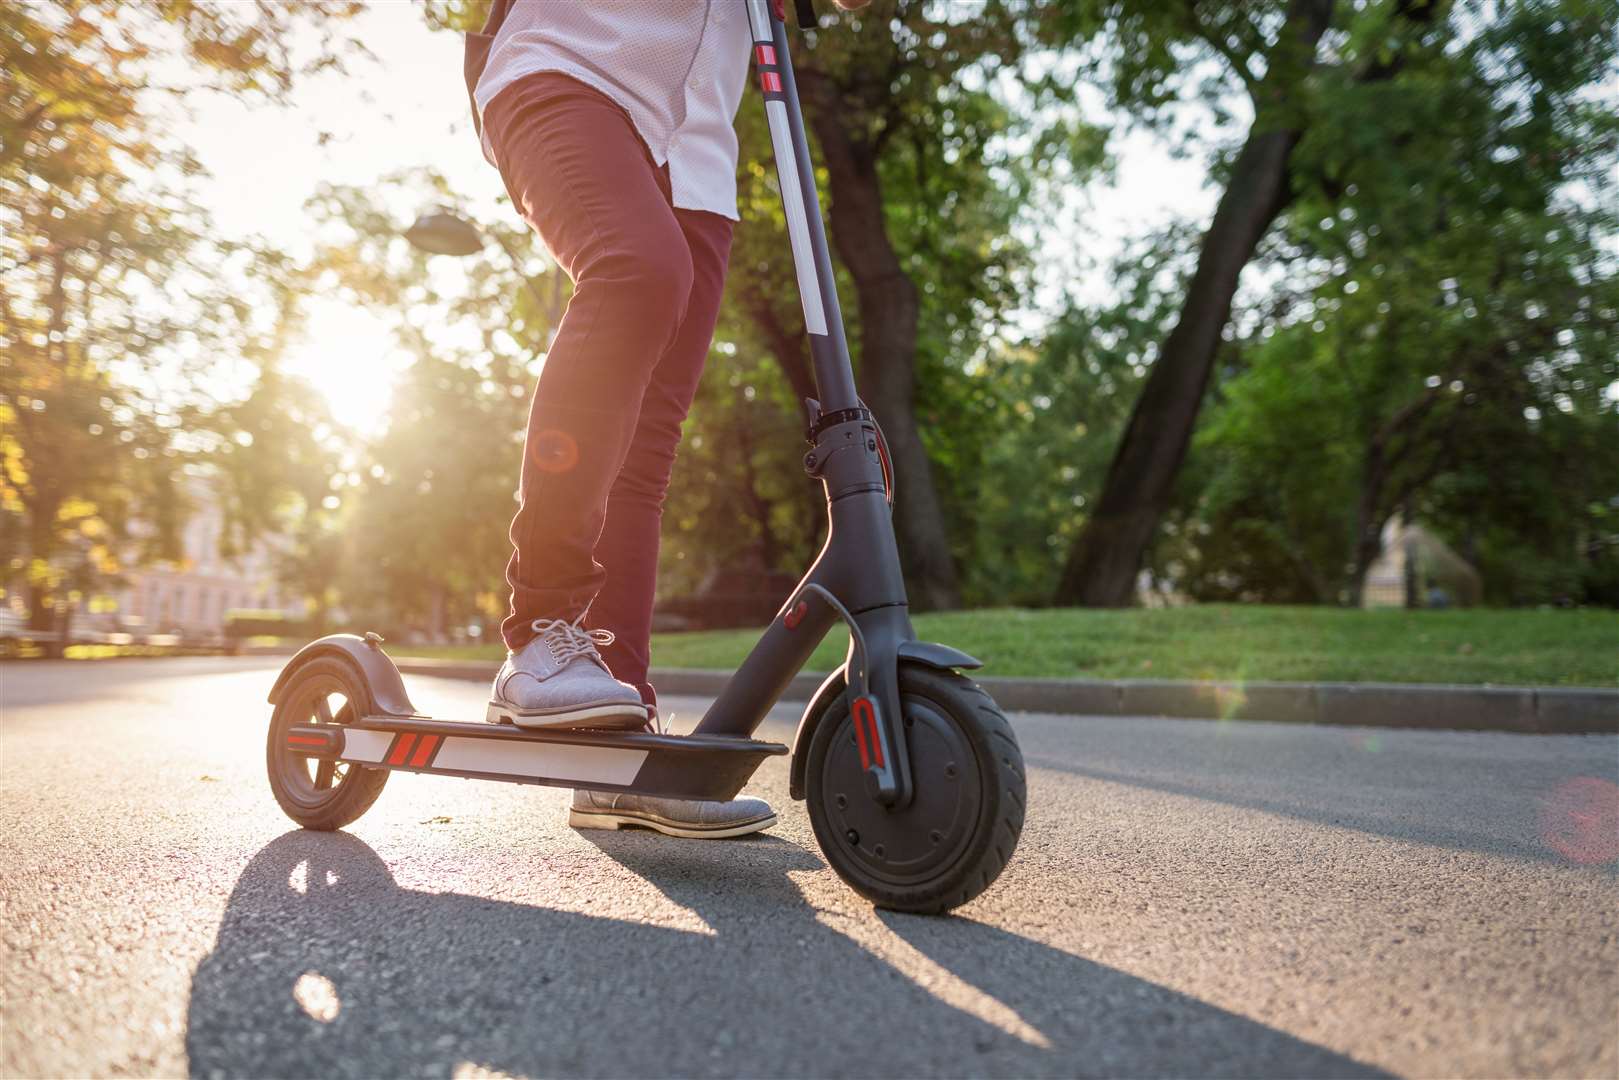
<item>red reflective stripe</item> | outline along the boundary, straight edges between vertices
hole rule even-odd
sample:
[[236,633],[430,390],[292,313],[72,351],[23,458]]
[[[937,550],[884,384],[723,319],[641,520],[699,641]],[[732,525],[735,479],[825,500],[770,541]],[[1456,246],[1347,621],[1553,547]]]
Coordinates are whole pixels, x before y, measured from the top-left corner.
[[760,72],[760,81],[763,90],[767,92],[782,92],[782,84],[779,76],[776,72]]
[[869,699],[864,697],[859,697],[854,702],[852,710],[862,762],[862,769],[870,768],[873,757],[877,766],[882,768],[884,761],[881,740],[879,736],[874,709]]
[[290,744],[320,746],[326,746],[331,745],[332,741],[328,736],[315,736],[295,734],[287,735],[287,742]]
[[428,734],[423,736],[420,744],[410,762],[412,767],[423,767],[428,763],[439,740],[439,735]]
[[416,737],[414,733],[406,733],[396,737],[394,748],[387,760],[387,764],[398,766],[404,764]]
[[757,62],[762,65],[775,65],[777,61],[773,46],[768,44],[756,44],[756,54]]
[[871,745],[870,756],[874,758],[878,767],[884,767],[884,757],[874,709],[869,699],[861,697],[855,700],[852,710],[861,749],[863,768],[869,767],[868,757],[866,727],[870,728],[869,740]]

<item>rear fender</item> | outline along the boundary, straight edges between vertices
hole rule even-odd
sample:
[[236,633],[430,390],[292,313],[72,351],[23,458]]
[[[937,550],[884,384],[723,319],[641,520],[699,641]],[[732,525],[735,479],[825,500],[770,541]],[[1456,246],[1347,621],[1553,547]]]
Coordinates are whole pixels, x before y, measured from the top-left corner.
[[377,643],[353,634],[333,634],[318,639],[299,650],[284,667],[270,691],[268,699],[271,704],[277,704],[284,689],[300,666],[312,659],[323,656],[337,656],[351,663],[356,669],[369,697],[369,715],[396,716],[403,717],[419,715],[409,699],[398,669]]

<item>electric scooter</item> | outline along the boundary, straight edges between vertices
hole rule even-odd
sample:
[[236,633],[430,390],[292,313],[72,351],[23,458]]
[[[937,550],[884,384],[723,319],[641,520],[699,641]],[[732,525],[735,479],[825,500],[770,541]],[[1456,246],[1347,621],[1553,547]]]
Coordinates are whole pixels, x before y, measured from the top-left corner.
[[850,634],[846,662],[820,685],[799,722],[789,758],[789,794],[804,801],[826,862],[855,891],[882,907],[920,913],[941,913],[976,897],[1000,875],[1019,839],[1026,807],[1025,767],[1012,727],[988,694],[960,672],[982,666],[965,652],[914,637],[891,517],[895,478],[881,427],[856,392],[782,16],[767,0],[746,0],[757,78],[763,96],[819,399],[806,401],[809,449],[803,466],[826,491],[830,529],[823,549],[691,734],[519,728],[511,725],[433,719],[416,710],[378,635],[334,634],[308,644],[287,663],[268,696],[275,707],[266,746],[270,784],[283,811],[305,828],[331,830],[352,823],[375,801],[392,771],[707,800],[732,799],[766,758],[790,753],[786,745],[750,738],[821,640],[840,621]]

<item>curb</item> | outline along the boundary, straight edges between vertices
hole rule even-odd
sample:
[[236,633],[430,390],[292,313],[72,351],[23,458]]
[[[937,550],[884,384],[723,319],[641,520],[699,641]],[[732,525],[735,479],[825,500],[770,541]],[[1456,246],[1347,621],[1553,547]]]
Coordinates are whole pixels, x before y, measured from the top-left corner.
[[[1233,719],[1281,723],[1370,726],[1411,729],[1496,731],[1529,734],[1619,733],[1619,690],[1378,683],[1211,682],[1171,680],[1081,680],[987,677],[975,680],[1007,711],[1096,716],[1141,716],[1212,720]],[[674,695],[714,696],[732,674],[722,670],[654,668],[650,677],[662,693]],[[401,658],[395,661],[401,673],[481,681],[492,680],[496,665],[461,661]],[[781,697],[785,701],[807,701],[825,678],[825,673],[799,673]]]

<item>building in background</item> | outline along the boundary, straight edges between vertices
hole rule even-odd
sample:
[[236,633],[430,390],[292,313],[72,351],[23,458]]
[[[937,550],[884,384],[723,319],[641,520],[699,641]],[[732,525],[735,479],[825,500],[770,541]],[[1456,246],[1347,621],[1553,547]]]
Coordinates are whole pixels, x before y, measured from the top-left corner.
[[1419,524],[1404,524],[1396,516],[1385,525],[1382,536],[1382,553],[1369,569],[1363,593],[1363,606],[1369,608],[1399,606],[1431,607],[1474,606],[1482,601],[1482,581],[1476,569],[1438,537]]
[[256,540],[245,554],[224,558],[219,551],[225,512],[209,483],[198,479],[189,486],[188,497],[194,509],[182,532],[182,559],[124,571],[121,584],[81,605],[73,618],[74,633],[127,633],[139,638],[152,635],[177,635],[186,640],[213,640],[223,636],[226,614],[233,610],[279,611],[290,618],[302,618],[306,612],[304,600],[283,590],[277,581],[274,543]]

